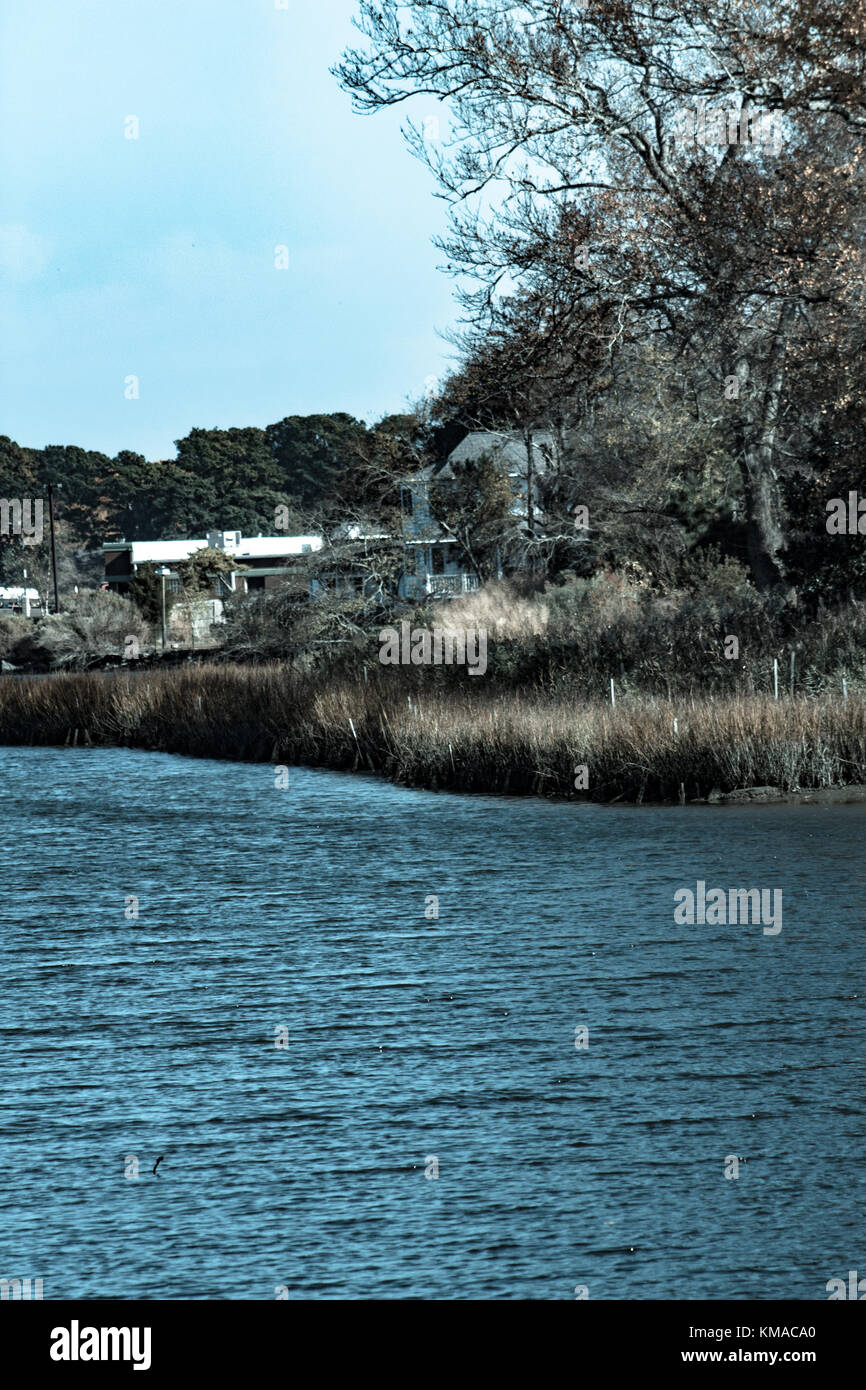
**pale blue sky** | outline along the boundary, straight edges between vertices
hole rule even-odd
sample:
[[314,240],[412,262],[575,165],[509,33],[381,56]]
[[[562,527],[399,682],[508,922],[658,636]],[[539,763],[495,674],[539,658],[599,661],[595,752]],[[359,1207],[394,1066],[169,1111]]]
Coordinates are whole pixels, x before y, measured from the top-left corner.
[[[446,371],[453,350],[436,334],[456,321],[453,286],[430,239],[445,226],[446,212],[427,170],[407,151],[399,131],[408,110],[358,116],[328,70],[353,36],[354,0],[291,0],[288,11],[258,0],[3,0],[0,24],[0,431],[34,448],[57,442],[104,450],[135,449],[151,458],[174,457],[173,441],[195,427],[263,425],[287,415],[347,410],[370,421],[423,394],[426,381]],[[126,399],[124,382],[132,374],[140,379],[140,399]],[[436,116],[436,104],[419,99],[413,118]],[[289,247],[289,269],[274,268],[277,245]],[[128,116],[139,119],[139,139],[124,138]]]

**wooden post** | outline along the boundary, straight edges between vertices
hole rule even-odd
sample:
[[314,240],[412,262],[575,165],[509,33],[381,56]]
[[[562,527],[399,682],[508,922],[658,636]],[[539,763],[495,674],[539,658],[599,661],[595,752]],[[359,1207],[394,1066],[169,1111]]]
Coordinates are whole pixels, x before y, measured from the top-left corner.
[[774,691],[774,699],[778,701],[778,659],[774,658],[773,667]]
[[612,676],[610,679],[610,694],[611,708],[615,710],[615,701],[614,680]]
[[790,695],[793,699],[794,692],[795,676],[795,652],[792,650],[790,654]]
[[673,725],[673,735],[675,740],[679,739],[678,738],[678,718],[674,716]]
[[847,682],[845,677],[843,675],[842,680],[842,688],[843,700],[847,701]]

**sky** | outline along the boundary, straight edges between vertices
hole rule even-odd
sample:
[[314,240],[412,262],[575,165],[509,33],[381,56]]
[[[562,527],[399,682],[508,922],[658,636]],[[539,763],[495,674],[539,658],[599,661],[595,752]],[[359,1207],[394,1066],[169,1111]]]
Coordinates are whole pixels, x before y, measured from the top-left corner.
[[405,408],[449,369],[454,349],[440,337],[457,319],[453,285],[431,240],[446,229],[447,213],[430,173],[406,148],[399,129],[408,115],[421,122],[438,116],[431,100],[373,115],[357,115],[329,69],[358,34],[351,25],[354,0],[257,0],[3,0],[0,23],[0,431],[25,445],[74,444],[112,454],[127,447],[154,459],[175,457],[174,441],[195,427],[263,426],[289,415],[345,410],[369,422]]

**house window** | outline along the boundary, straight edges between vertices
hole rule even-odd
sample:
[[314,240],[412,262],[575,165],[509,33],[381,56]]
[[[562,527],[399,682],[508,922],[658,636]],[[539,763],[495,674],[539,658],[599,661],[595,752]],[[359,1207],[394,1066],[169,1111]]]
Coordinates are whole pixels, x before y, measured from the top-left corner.
[[401,488],[401,505],[404,512],[407,516],[413,516],[413,495],[411,489],[405,486]]
[[445,571],[445,565],[446,557],[445,553],[446,547],[443,545],[434,545],[432,548],[432,573],[437,574],[443,574]]

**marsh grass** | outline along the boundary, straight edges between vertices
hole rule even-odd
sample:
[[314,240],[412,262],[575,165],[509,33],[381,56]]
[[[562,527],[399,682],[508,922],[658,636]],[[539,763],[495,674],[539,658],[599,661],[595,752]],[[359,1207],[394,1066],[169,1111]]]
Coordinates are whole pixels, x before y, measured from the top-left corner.
[[[60,674],[34,678],[11,676],[0,678],[0,743],[38,745],[86,744],[127,746],[196,756],[377,771],[399,783],[434,788],[610,800],[663,801],[767,784],[789,790],[866,783],[866,703],[860,696],[772,699],[756,695],[678,700],[631,695],[618,701],[616,709],[578,697],[410,683],[396,667],[373,672],[366,684],[336,676],[331,683],[276,663],[253,667],[206,665],[161,671]],[[588,766],[589,791],[575,791],[575,767]]]

